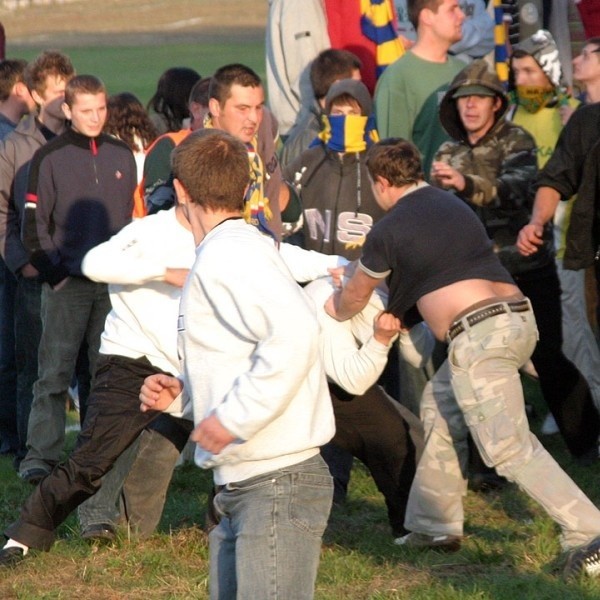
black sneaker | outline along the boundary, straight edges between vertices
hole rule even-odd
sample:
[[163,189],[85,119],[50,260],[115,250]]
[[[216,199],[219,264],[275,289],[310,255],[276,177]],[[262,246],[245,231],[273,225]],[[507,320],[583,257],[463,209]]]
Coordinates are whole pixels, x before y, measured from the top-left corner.
[[50,473],[50,471],[40,468],[32,468],[19,473],[19,477],[24,481],[32,485],[38,485],[40,481]]
[[0,548],[0,567],[13,567],[24,559],[25,555],[23,549],[19,547]]
[[600,535],[587,544],[571,551],[568,557],[564,570],[564,576],[568,579],[575,578],[582,574],[585,574],[591,577],[595,577],[600,576]]
[[116,528],[111,524],[107,523],[91,524],[84,528],[81,533],[81,538],[90,541],[96,541],[109,542],[114,541],[116,534]]

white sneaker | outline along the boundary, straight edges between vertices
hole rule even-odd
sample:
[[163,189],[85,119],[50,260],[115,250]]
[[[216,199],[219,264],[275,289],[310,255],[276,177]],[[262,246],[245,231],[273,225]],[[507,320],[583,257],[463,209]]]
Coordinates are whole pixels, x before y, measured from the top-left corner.
[[552,414],[548,413],[542,425],[541,430],[541,435],[552,435],[558,433],[559,429],[557,424]]

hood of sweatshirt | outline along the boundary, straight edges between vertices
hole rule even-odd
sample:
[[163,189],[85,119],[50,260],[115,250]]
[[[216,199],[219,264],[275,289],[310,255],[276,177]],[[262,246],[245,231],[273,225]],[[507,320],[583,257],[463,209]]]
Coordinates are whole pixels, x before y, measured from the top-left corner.
[[509,101],[504,89],[497,75],[491,71],[487,62],[482,59],[474,61],[457,74],[450,85],[440,104],[439,115],[441,124],[452,139],[467,142],[467,135],[461,121],[457,106],[456,93],[460,94],[460,88],[465,88],[463,95],[468,95],[467,91],[473,94],[491,95],[499,97],[502,103],[496,114],[496,120],[494,125],[482,140],[487,137],[491,132],[497,128],[499,123],[503,118],[508,108]]

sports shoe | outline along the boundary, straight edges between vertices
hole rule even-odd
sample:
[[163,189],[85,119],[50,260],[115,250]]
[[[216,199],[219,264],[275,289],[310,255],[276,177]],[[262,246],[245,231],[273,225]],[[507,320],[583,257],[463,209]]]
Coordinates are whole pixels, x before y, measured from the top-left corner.
[[32,468],[19,473],[19,477],[24,481],[32,485],[38,485],[40,481],[50,473],[50,471],[40,468]]
[[81,538],[90,541],[99,541],[110,542],[114,540],[116,536],[116,531],[114,526],[109,523],[100,523],[98,524],[93,524],[85,527],[81,533]]
[[541,430],[541,435],[551,435],[559,433],[559,429],[554,417],[551,413],[548,413],[542,425]]
[[20,562],[25,558],[25,554],[22,548],[12,546],[14,547],[4,548],[0,549],[0,567],[10,567],[14,566]]
[[570,552],[563,572],[565,577],[569,579],[577,577],[582,574],[586,574],[592,577],[600,576],[600,535],[589,543]]
[[395,539],[394,542],[396,545],[419,549],[433,549],[448,552],[454,552],[460,549],[463,537],[446,534],[436,536],[412,532],[404,536]]

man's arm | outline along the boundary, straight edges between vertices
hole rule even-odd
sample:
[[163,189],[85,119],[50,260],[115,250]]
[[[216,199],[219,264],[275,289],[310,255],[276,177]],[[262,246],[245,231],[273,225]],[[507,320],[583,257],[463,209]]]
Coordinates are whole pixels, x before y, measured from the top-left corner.
[[325,308],[327,314],[339,321],[344,321],[359,313],[367,304],[372,293],[381,280],[368,275],[359,267],[351,278],[341,291],[335,293],[326,301]]
[[24,247],[30,254],[30,262],[39,271],[41,279],[55,286],[68,277],[68,271],[60,262],[60,253],[51,236],[51,220],[56,200],[55,193],[52,182],[52,175],[49,161],[44,161],[46,147],[42,147],[33,156],[29,173],[22,228],[21,234]]
[[[143,220],[132,222],[109,240],[93,248],[87,252],[82,262],[82,272],[90,279],[94,281],[112,284],[133,285],[143,285],[152,281],[162,281],[181,288],[189,270],[185,268],[172,268],[156,258],[156,253],[148,254],[148,245],[155,238],[152,233],[151,221]],[[193,242],[190,237],[190,262],[193,258]],[[181,234],[186,235],[182,228]]]
[[537,252],[539,248],[543,243],[543,233],[545,224],[549,222],[553,217],[561,197],[558,191],[550,187],[539,187],[536,194],[530,222],[521,229],[518,235],[516,246],[521,254],[528,256]]
[[[20,222],[14,202],[15,176],[16,178],[15,149],[9,135],[0,148],[0,254],[10,270],[14,273],[25,267],[32,267],[28,264],[29,256],[22,243],[20,235]],[[24,165],[20,168],[28,168]]]

